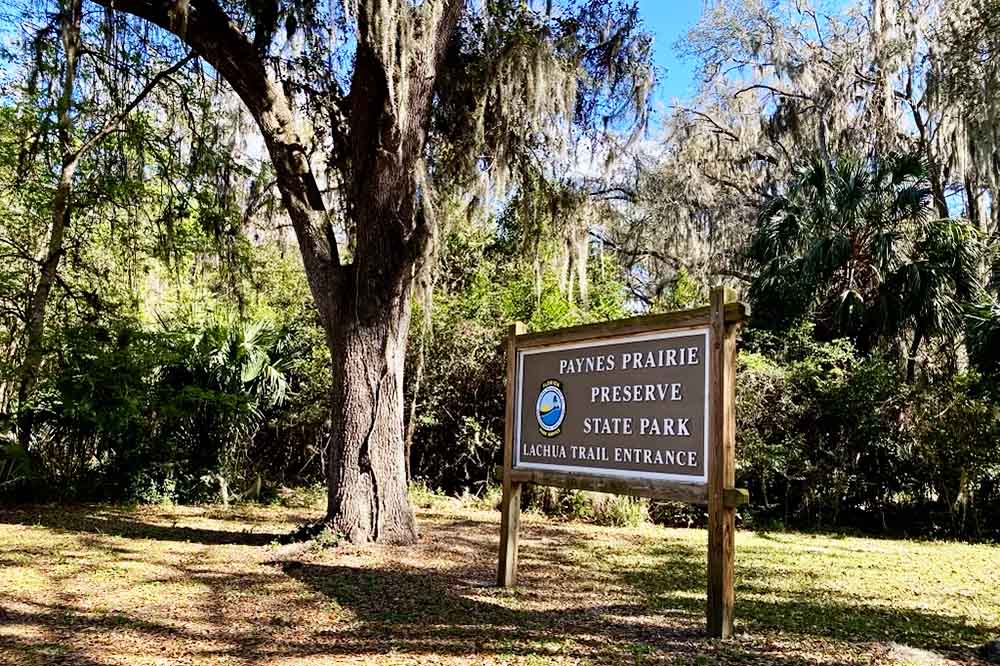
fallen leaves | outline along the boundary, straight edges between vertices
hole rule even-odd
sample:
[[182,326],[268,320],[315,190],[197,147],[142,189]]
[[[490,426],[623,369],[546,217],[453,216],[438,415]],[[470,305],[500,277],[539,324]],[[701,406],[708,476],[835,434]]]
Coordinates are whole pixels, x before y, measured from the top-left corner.
[[737,549],[738,640],[723,642],[704,637],[704,531],[651,528],[631,530],[558,523],[527,515],[522,529],[521,586],[514,592],[494,588],[498,515],[440,501],[420,513],[422,537],[417,546],[324,549],[277,545],[277,539],[309,516],[279,508],[144,508],[132,511],[107,507],[0,509],[0,663],[96,666],[121,664],[317,666],[321,664],[777,664],[902,665],[920,656],[921,664],[974,663],[969,648],[1000,622],[994,547],[793,535],[739,535]]

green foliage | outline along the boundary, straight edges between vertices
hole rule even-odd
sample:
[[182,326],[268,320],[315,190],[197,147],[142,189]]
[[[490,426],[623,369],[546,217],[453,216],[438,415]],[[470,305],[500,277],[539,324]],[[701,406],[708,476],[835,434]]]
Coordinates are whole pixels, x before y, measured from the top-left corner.
[[23,485],[33,477],[31,460],[26,450],[19,444],[13,441],[8,441],[0,445],[0,496],[11,493],[19,485]]
[[759,272],[748,294],[756,309],[755,324],[780,329],[803,317],[814,321],[820,338],[850,337],[863,350],[869,350],[884,337],[893,338],[909,328],[917,331],[916,347],[922,337],[954,334],[961,329],[963,306],[978,299],[981,293],[980,275],[986,251],[978,231],[966,221],[932,219],[931,194],[924,165],[917,157],[898,153],[861,159],[843,158],[830,164],[818,158],[799,167],[784,193],[773,196],[760,208],[757,226],[746,253],[751,266]]
[[595,500],[596,494],[581,490],[552,487],[530,485],[522,490],[522,508],[539,512],[547,516],[555,518],[585,522],[593,522],[595,514]]
[[432,508],[447,497],[442,492],[433,488],[423,481],[416,481],[409,484],[408,490],[411,503],[418,508],[428,509]]
[[996,402],[979,396],[983,378],[974,373],[964,373],[943,379],[916,395],[910,410],[907,424],[914,442],[913,451],[920,480],[928,496],[936,497],[936,511],[928,516],[931,531],[950,534],[983,534],[997,529],[993,517],[1000,504],[1000,452],[996,443],[1000,440],[1000,409]]
[[654,310],[666,312],[678,310],[691,309],[704,304],[703,291],[698,283],[686,269],[681,268],[676,273],[668,288],[660,295],[658,300],[653,306]]
[[292,359],[301,353],[288,330],[262,320],[247,323],[229,322],[175,330],[145,331],[134,323],[120,322],[112,326],[89,326],[65,332],[32,406],[36,427],[27,455],[35,474],[31,478],[36,498],[48,495],[64,498],[110,498],[144,502],[184,501],[234,498],[247,491],[256,491],[255,479],[266,470],[253,444],[263,424],[284,408],[294,376]]
[[282,405],[288,392],[288,375],[293,349],[288,330],[279,330],[264,320],[242,324],[216,325],[175,336],[167,362],[157,368],[158,414],[162,416],[164,428],[160,438],[173,449],[164,464],[188,463],[193,474],[200,472],[198,477],[207,493],[216,482],[220,485],[220,493],[226,498],[230,487],[246,488],[257,474],[249,455],[251,444],[267,412]]
[[994,403],[980,398],[982,382],[975,374],[943,377],[921,386],[906,386],[898,366],[877,354],[864,356],[843,339],[828,343],[812,340],[809,325],[795,327],[785,336],[752,330],[746,339],[748,349],[740,353],[737,390],[738,477],[751,491],[757,523],[778,520],[783,524],[810,527],[849,526],[879,530],[905,530],[921,533],[987,536],[999,527],[981,516],[997,501],[996,483],[1000,476],[1000,450],[995,443],[1000,435],[1000,416]]
[[651,500],[647,509],[649,521],[655,524],[670,527],[680,527],[684,528],[701,527],[707,525],[707,510],[704,506],[688,504],[683,502]]
[[315,551],[319,551],[329,549],[336,548],[346,541],[343,535],[333,530],[329,527],[325,527],[311,540],[310,548]]
[[968,343],[970,359],[984,376],[995,378],[1000,377],[1000,304],[995,302],[982,304],[971,308],[968,315]]
[[480,495],[467,494],[462,496],[463,504],[475,510],[488,511],[495,511],[499,510],[502,499],[502,485],[498,483],[486,484]]
[[[500,462],[503,430],[505,362],[503,340],[510,322],[524,321],[530,330],[541,330],[625,316],[625,297],[615,264],[610,257],[591,256],[588,270],[589,296],[586,306],[560,289],[558,277],[550,267],[536,274],[535,267],[518,254],[519,243],[493,236],[487,229],[467,225],[456,228],[446,241],[428,328],[422,307],[415,312],[407,361],[407,404],[418,401],[410,461],[411,475],[451,494],[481,493],[492,477],[492,466]],[[538,249],[543,253],[555,251],[543,242]]]
[[646,522],[649,517],[647,500],[632,497],[580,490],[537,486],[530,486],[522,492],[522,505],[525,509],[537,511],[549,517],[615,527],[636,527]]
[[601,495],[593,500],[593,520],[596,524],[609,526],[624,527],[637,527],[645,522],[648,517],[646,500],[629,496],[613,495]]
[[[751,488],[759,521],[812,526],[847,525],[877,529],[906,529],[922,533],[987,536],[999,529],[995,521],[980,520],[997,502],[1000,418],[996,406],[997,311],[983,285],[990,252],[980,232],[965,220],[934,219],[925,165],[913,156],[890,154],[828,162],[817,158],[799,168],[785,190],[763,204],[746,256],[758,272],[748,291],[755,307],[753,326],[745,333],[737,391],[739,474]],[[919,383],[914,381],[918,349],[925,340],[944,341],[938,349],[925,345],[927,355],[939,352]],[[956,348],[965,332],[970,362],[984,374],[959,371],[960,361],[939,349]],[[903,335],[909,335],[905,358],[899,347]]]

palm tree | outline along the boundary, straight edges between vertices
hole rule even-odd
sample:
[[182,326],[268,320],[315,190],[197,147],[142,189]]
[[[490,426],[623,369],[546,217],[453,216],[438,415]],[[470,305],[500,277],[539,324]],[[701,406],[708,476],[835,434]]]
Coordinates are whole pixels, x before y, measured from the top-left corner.
[[169,435],[186,455],[194,458],[193,468],[218,471],[214,475],[224,499],[228,498],[228,488],[237,483],[247,483],[252,478],[251,461],[247,459],[250,444],[265,421],[267,410],[283,403],[289,394],[289,378],[296,353],[290,331],[263,320],[211,325],[188,332],[177,341],[175,361],[160,368],[160,386],[170,387],[175,415]]
[[1000,303],[994,301],[981,304],[971,310],[969,318],[969,350],[970,360],[985,376],[1000,377]]
[[869,351],[879,343],[912,332],[907,365],[908,380],[913,378],[916,356],[922,342],[934,336],[958,334],[962,327],[964,306],[976,300],[983,290],[980,281],[985,247],[978,231],[965,220],[935,219],[931,192],[924,164],[915,156],[894,153],[885,157],[841,158],[828,163],[818,157],[798,168],[787,190],[768,199],[763,205],[746,256],[756,276],[749,293],[764,325],[779,329],[798,319],[811,317],[821,338],[849,337],[863,351]]

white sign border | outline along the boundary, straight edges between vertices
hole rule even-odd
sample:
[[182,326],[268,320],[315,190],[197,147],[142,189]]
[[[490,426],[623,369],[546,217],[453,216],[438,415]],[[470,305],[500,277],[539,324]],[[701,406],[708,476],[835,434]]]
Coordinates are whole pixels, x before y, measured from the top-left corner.
[[[513,457],[512,468],[526,470],[535,469],[574,473],[579,475],[679,482],[697,486],[707,485],[709,466],[710,398],[710,369],[713,359],[711,351],[711,327],[701,326],[685,329],[676,329],[651,333],[641,333],[608,338],[527,348],[517,350],[517,366],[516,370]],[[651,472],[526,462],[520,462],[524,357],[535,354],[583,348],[590,348],[655,340],[696,336],[701,334],[705,337],[705,371],[703,467],[703,476]]]

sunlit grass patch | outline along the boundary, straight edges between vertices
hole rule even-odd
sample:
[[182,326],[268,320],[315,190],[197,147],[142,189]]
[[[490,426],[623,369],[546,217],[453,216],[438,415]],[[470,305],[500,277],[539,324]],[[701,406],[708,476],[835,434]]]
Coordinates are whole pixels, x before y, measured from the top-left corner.
[[972,649],[1000,625],[996,546],[790,534],[737,534],[737,641],[721,642],[704,638],[706,533],[702,530],[597,527],[526,516],[523,524],[520,586],[511,592],[494,587],[499,515],[435,497],[420,513],[421,543],[412,547],[356,547],[341,543],[330,549],[283,551],[273,540],[303,519],[302,510],[277,507],[210,509],[186,507],[37,509],[0,511],[0,610],[0,663],[25,664],[204,664],[253,663],[307,666],[332,663],[387,664],[849,664],[883,666],[951,660],[973,664]]

